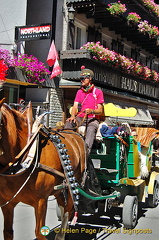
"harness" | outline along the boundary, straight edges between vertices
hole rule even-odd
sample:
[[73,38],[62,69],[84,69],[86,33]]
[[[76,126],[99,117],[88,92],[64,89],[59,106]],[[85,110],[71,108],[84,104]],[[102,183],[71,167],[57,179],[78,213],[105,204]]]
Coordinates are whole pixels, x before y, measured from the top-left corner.
[[[62,136],[62,132],[51,130],[47,128],[42,124],[38,125],[37,123],[32,127],[35,131],[26,146],[22,150],[15,158],[15,159],[8,164],[0,171],[0,175],[14,177],[25,172],[28,168],[33,167],[27,178],[21,187],[17,192],[11,199],[1,206],[2,207],[6,205],[13,200],[26,184],[35,170],[36,169],[41,169],[50,173],[51,174],[55,174],[59,176],[63,179],[66,179],[60,191],[64,189],[68,188],[72,199],[75,211],[75,216],[73,221],[75,225],[77,217],[78,206],[79,202],[78,203],[79,196],[77,188],[79,185],[74,175],[75,173],[72,168],[70,158],[67,154],[67,150],[65,144],[62,143],[61,139],[66,137]],[[39,136],[41,135],[47,139],[51,141],[55,147],[58,153],[62,167],[63,167],[63,173],[53,168],[40,163],[39,162]],[[73,132],[63,130],[64,133],[71,134],[75,134],[79,136],[83,139],[79,133]],[[56,185],[54,190],[60,190]],[[21,161],[17,161],[24,155]],[[85,160],[86,162],[86,155]]]
[[[76,169],[74,171],[71,165],[70,157],[67,153],[66,145],[62,142],[62,138],[65,138],[62,133],[62,132],[70,134],[75,134],[82,138],[84,144],[84,140],[81,135],[73,131],[68,131],[62,130],[61,132],[53,130],[46,128],[43,124],[39,124],[39,122],[35,122],[36,124],[32,127],[35,131],[29,141],[25,148],[16,156],[16,159],[24,154],[29,149],[27,156],[20,162],[13,161],[7,166],[9,168],[5,170],[14,169],[19,165],[21,165],[21,169],[14,173],[13,170],[8,176],[4,170],[1,174],[10,177],[15,176],[18,174],[22,174],[26,169],[30,168],[30,172],[29,172],[28,176],[18,191],[14,195],[13,197],[2,205],[0,207],[3,207],[10,203],[20,192],[25,186],[36,169],[41,169],[47,171],[52,174],[56,174],[64,179],[62,184],[54,187],[54,189],[63,193],[65,204],[67,199],[67,194],[66,190],[69,189],[70,196],[71,196],[75,212],[74,217],[70,225],[75,225],[77,220],[78,215],[78,211],[80,208],[79,202],[80,194],[89,199],[94,200],[101,200],[109,198],[115,198],[119,197],[119,193],[115,191],[111,194],[106,196],[102,196],[98,194],[91,192],[91,188],[89,193],[85,193],[82,189],[82,184],[79,184],[75,177],[75,173]],[[41,135],[48,140],[52,142],[58,152],[62,167],[63,167],[63,174],[57,170],[45,165],[39,163],[39,138]],[[86,168],[82,177],[82,181],[83,185],[86,178],[85,173],[87,173]],[[85,164],[86,162],[86,149],[84,149],[85,155]],[[34,144],[37,147],[33,147]],[[88,177],[89,179],[89,174]]]

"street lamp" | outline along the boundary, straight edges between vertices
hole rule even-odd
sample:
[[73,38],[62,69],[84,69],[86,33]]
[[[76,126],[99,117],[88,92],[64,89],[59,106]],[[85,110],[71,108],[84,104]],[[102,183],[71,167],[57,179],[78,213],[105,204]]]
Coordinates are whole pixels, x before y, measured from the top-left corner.
[[74,10],[73,5],[70,5],[72,6],[68,8],[68,18],[70,22],[73,22],[74,21],[75,13],[75,8]]

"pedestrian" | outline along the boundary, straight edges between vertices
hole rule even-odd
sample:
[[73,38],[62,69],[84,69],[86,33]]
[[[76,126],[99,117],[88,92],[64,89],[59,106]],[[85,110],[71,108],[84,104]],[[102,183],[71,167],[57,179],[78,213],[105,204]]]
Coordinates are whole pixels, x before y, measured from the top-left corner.
[[81,81],[81,88],[77,91],[71,113],[71,117],[66,120],[66,123],[64,127],[66,129],[73,129],[76,124],[77,128],[80,124],[80,126],[84,126],[86,127],[85,134],[85,141],[88,147],[88,152],[90,153],[95,137],[97,130],[99,126],[100,116],[103,112],[103,107],[104,99],[103,92],[99,89],[94,86],[93,81],[94,75],[93,71],[82,66],[81,69],[80,79]]

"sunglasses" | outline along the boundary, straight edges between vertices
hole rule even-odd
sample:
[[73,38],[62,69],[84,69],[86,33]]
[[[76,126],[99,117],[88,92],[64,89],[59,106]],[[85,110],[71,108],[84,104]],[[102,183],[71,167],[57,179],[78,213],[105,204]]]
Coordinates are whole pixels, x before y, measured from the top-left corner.
[[90,75],[83,75],[85,76],[81,76],[80,79],[82,81],[83,81],[88,78],[90,78]]

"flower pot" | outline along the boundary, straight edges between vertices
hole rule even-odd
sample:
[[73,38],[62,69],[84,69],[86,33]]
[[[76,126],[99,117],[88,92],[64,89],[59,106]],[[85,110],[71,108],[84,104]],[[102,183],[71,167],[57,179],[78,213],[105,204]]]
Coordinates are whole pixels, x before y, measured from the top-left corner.
[[27,78],[25,74],[24,74],[22,70],[16,67],[15,69],[16,75],[16,79],[17,79],[23,82],[27,82]]

